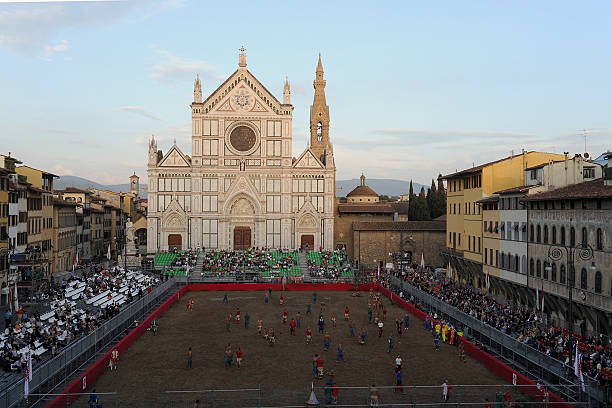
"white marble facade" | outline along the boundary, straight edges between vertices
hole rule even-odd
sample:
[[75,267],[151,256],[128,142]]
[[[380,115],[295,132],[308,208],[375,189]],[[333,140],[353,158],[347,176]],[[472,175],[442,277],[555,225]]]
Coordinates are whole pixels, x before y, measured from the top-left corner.
[[243,50],[239,57],[239,68],[203,102],[200,79],[196,78],[192,105],[192,156],[186,155],[175,144],[164,154],[158,149],[156,139],[152,138],[149,146],[148,169],[148,253],[175,248],[202,248],[237,249],[249,247],[287,248],[292,249],[307,245],[312,248],[332,249],[335,190],[335,166],[332,146],[329,140],[329,111],[325,101],[323,71],[319,58],[314,102],[311,107],[310,146],[296,158],[292,156],[292,111],[289,83],[285,81],[283,103],[279,102],[246,68],[246,55]]

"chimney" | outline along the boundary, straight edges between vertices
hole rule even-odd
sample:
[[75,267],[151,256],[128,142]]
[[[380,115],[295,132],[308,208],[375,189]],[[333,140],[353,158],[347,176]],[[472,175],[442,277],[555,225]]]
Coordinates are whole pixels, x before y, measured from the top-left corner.
[[608,151],[604,157],[607,159],[607,165],[603,168],[604,176],[604,185],[608,186],[612,186],[612,151]]

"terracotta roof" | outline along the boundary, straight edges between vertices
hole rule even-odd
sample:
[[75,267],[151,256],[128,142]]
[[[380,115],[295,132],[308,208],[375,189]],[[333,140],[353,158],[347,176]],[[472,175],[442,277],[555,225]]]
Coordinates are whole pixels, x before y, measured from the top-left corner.
[[481,203],[496,202],[499,200],[499,196],[488,196],[476,201],[477,203]]
[[565,161],[566,160],[550,160],[552,161],[545,162],[538,165],[532,166],[525,168],[526,172],[528,170],[532,170],[542,168],[546,166],[550,163],[557,163]]
[[433,219],[433,221],[446,221],[447,217],[447,214],[444,214],[438,217]]
[[557,189],[536,194],[526,197],[527,201],[562,199],[605,198],[612,198],[612,186],[604,184],[604,179],[598,179],[596,180],[588,181],[581,183],[568,186]]
[[415,221],[395,222],[391,221],[375,222],[353,222],[353,230],[366,231],[386,231],[390,230],[397,231],[446,231],[446,221],[439,221],[433,220],[431,221]]
[[21,167],[25,167],[34,170],[39,171],[43,174],[46,175],[50,175],[50,176],[59,178],[61,176],[56,175],[52,173],[47,172],[43,170],[37,169],[30,166],[25,165],[23,166],[18,166]]
[[29,185],[28,188],[28,190],[40,193],[47,193],[48,191],[35,187],[31,185]]
[[91,192],[86,190],[84,190],[74,187],[67,187],[63,190],[57,190],[58,192],[69,193],[78,193],[91,194]]
[[[438,178],[441,179],[446,179],[465,175],[477,172],[490,165],[514,158],[519,157],[523,155],[523,152],[518,154],[514,155],[493,161],[477,166],[467,169],[446,175]],[[534,151],[524,152],[524,154],[534,153],[532,152]]]
[[358,186],[349,193],[348,193],[346,197],[359,196],[371,196],[378,197],[378,194],[373,190],[369,187],[364,185],[359,185],[361,186]]
[[495,194],[503,194],[520,193],[525,192],[532,188],[537,187],[539,186],[534,185],[530,186],[522,185],[524,186],[520,186],[506,189],[495,192]]
[[393,207],[395,211],[401,214],[407,214],[409,210],[409,203],[407,202],[393,202],[395,203],[390,203]]
[[76,202],[68,200],[65,200],[53,197],[53,205],[56,206],[71,206],[75,207],[77,204]]
[[343,203],[338,205],[338,211],[341,213],[387,213],[392,214],[396,212],[394,208],[391,204],[387,203]]
[[7,175],[14,173],[14,172],[4,168],[0,167],[0,175],[4,176]]

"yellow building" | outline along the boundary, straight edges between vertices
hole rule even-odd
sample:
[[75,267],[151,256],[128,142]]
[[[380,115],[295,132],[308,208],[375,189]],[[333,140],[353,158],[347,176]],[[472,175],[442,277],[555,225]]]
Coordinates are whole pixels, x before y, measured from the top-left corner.
[[482,266],[483,260],[482,250],[483,238],[483,220],[480,200],[493,195],[497,191],[525,185],[525,169],[529,167],[552,161],[564,159],[565,155],[531,151],[515,155],[467,169],[441,177],[447,184],[447,222],[446,235],[447,247],[442,254],[446,261],[450,261],[455,266],[460,278],[468,283],[478,285],[478,278],[484,279]]
[[51,246],[54,234],[53,225],[53,181],[57,176],[51,173],[33,168],[28,166],[21,166],[16,168],[17,174],[25,176],[30,185],[28,191],[28,246],[30,250],[32,264],[30,264],[34,278],[47,278],[49,274],[49,265]]
[[0,275],[4,280],[4,276],[8,276],[8,265],[9,247],[8,243],[9,237],[8,231],[9,203],[9,175],[11,171],[0,167]]

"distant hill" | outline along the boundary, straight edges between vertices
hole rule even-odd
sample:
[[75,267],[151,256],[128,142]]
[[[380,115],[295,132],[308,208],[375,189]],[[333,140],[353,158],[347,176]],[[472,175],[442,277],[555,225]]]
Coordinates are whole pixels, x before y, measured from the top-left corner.
[[[130,188],[129,184],[104,185],[84,178],[68,175],[64,175],[54,181],[54,189],[59,190],[69,187],[75,187],[81,189],[94,188],[101,189],[105,189],[116,192],[128,192]],[[409,189],[410,181],[390,179],[374,179],[368,178],[365,183],[380,195],[397,196],[403,193],[408,193]],[[360,179],[351,179],[349,180],[336,180],[336,188],[341,187],[341,190],[337,190],[336,195],[340,197],[347,194],[360,184]],[[415,182],[413,182],[414,193],[418,194],[422,186],[427,191],[429,187]],[[146,190],[144,194],[141,187],[140,197],[146,197]]]
[[[102,184],[80,177],[68,175],[64,175],[54,181],[54,189],[59,190],[65,189],[67,187],[75,187],[81,189],[93,188],[113,191],[114,192],[130,192],[130,185],[127,183],[123,184],[107,185]],[[141,188],[140,197],[147,197],[146,191],[142,192],[142,184]]]
[[[366,185],[373,189],[378,195],[397,196],[401,194],[409,192],[410,181],[390,179],[380,179],[366,178]],[[359,179],[351,179],[349,180],[336,180],[336,195],[340,197],[345,196],[361,183]],[[417,195],[423,186],[426,192],[429,187],[415,182],[413,182],[413,190]],[[341,186],[341,190],[337,189]]]

